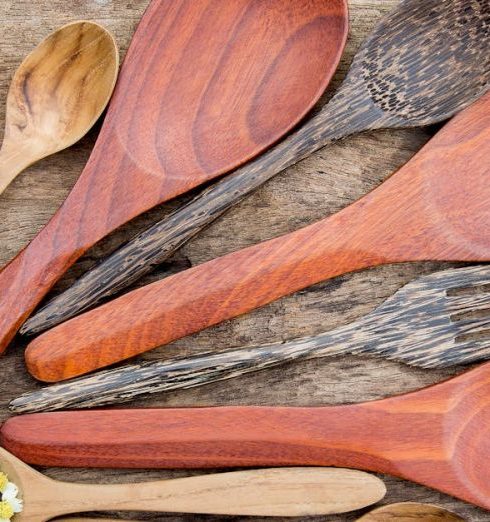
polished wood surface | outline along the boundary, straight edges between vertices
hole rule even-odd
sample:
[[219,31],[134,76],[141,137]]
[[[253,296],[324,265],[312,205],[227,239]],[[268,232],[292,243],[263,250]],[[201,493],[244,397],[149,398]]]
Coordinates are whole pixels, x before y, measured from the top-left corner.
[[126,402],[158,393],[198,387],[286,364],[306,359],[327,358],[343,355],[376,356],[428,369],[441,368],[478,362],[490,358],[490,264],[442,271],[415,280],[402,288],[375,310],[358,320],[333,330],[317,335],[260,346],[245,346],[220,353],[210,353],[161,361],[125,365],[48,387],[20,396],[10,403],[9,409],[16,413],[27,413],[96,407]]
[[178,0],[153,0],[138,28],[125,59],[118,84],[96,146],[79,180],[61,208],[34,241],[0,272],[0,350],[4,350],[29,314],[66,270],[90,247],[110,232],[139,214],[243,163],[273,143],[302,118],[319,98],[337,67],[345,42],[348,24],[346,0],[273,0],[266,3],[249,0]]
[[53,466],[142,468],[151,467],[176,468],[217,468],[239,466],[329,466],[350,467],[388,474],[419,483],[490,510],[490,469],[485,464],[490,453],[490,363],[453,379],[420,391],[379,401],[344,406],[295,408],[287,407],[236,407],[167,409],[99,410],[34,414],[11,418],[2,426],[0,438],[2,445],[20,458],[33,464]]
[[[363,133],[332,144],[275,177],[200,233],[170,259],[145,276],[138,284],[147,284],[177,272],[256,243],[294,231],[333,213],[366,194],[404,164],[439,130],[439,126],[424,128],[381,130]],[[335,278],[290,295],[254,311],[141,355],[133,363],[166,361],[170,358],[220,352],[244,346],[267,344],[308,336],[331,330],[361,318],[380,305],[404,285],[424,275],[462,265],[455,263],[423,262],[385,265]],[[152,408],[224,405],[261,405],[322,406],[374,400],[424,387],[461,372],[460,367],[426,370],[383,359],[345,355],[326,359],[302,361],[197,388],[166,393],[133,400],[126,408],[148,407]],[[123,57],[149,0],[133,2],[78,0],[7,0],[0,3],[0,136],[3,131],[6,99],[13,73],[24,58],[46,35],[75,19],[90,19],[102,24],[114,32]],[[35,236],[64,200],[83,169],[97,136],[96,128],[74,146],[37,163],[13,182],[0,198],[0,264],[4,265]],[[189,201],[197,191],[159,206],[122,227],[91,249],[63,276],[50,293],[52,298],[66,289],[84,273],[126,242]],[[319,107],[324,106],[343,81],[354,56],[381,19],[399,5],[399,0],[349,0],[350,34],[338,71]],[[57,480],[85,483],[120,483],[159,480],[193,475],[202,471],[186,470],[67,468],[42,468],[43,474]],[[387,484],[387,495],[381,504],[390,504],[414,499],[443,507],[460,514],[470,522],[488,522],[488,511],[411,482],[385,475],[381,479]],[[8,402],[24,393],[41,389],[44,385],[31,378],[24,365],[24,351],[29,339],[18,335],[1,361],[0,390],[0,423],[10,417]],[[167,522],[230,522],[238,517],[176,514],[111,512],[79,516]],[[354,522],[369,509],[359,512],[317,517],[297,517],[297,522]],[[241,522],[271,522],[267,517],[239,517]]]
[[356,522],[448,522],[465,522],[464,519],[456,514],[437,506],[412,502],[406,502],[383,506],[374,510],[360,518]]
[[153,482],[113,485],[94,485],[60,482],[49,479],[28,466],[3,449],[0,449],[0,467],[19,488],[24,502],[23,511],[14,517],[16,522],[45,522],[57,516],[73,513],[115,510],[130,511],[199,513],[282,517],[338,513],[357,510],[376,503],[384,497],[387,489],[381,480],[366,473],[351,470],[318,468],[289,468],[256,470],[222,473]]
[[[234,205],[280,172],[326,145],[352,134],[371,129],[409,127],[438,123],[459,112],[483,93],[490,81],[490,35],[486,27],[490,21],[490,4],[474,2],[469,8],[466,0],[405,0],[382,19],[356,55],[346,79],[333,98],[317,115],[304,123],[298,131],[280,144],[206,190],[190,202],[134,238],[102,263],[79,279],[71,288],[48,303],[23,325],[21,333],[31,335],[48,329],[78,314],[126,288],[167,259],[192,238]],[[451,52],[440,52],[441,45]],[[465,30],[456,29],[464,24]]]
[[32,163],[66,148],[77,142],[91,129],[106,107],[114,89],[119,69],[119,55],[114,37],[103,26],[87,21],[80,21],[65,26],[53,33],[34,49],[22,63],[14,75],[6,103],[6,123],[3,143],[0,152],[0,195],[19,173]]
[[425,260],[466,261],[490,261],[490,185],[488,181],[490,150],[490,92],[448,124],[405,166],[378,188],[337,214],[285,236],[225,256],[125,295],[114,301],[62,324],[31,342],[25,354],[29,372],[40,380],[51,382],[62,380],[120,361],[254,309],[278,298],[329,278],[381,264]]

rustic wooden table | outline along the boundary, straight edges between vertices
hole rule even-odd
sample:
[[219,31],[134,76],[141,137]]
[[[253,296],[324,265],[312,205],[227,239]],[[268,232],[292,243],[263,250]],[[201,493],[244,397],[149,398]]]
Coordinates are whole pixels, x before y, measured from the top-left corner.
[[[410,158],[437,129],[379,131],[352,138],[321,151],[276,178],[187,245],[171,260],[144,281],[159,279],[169,272],[181,270],[254,243],[294,230],[340,209],[373,188]],[[132,403],[129,407],[199,406],[233,404],[284,405],[314,405],[347,403],[376,399],[420,388],[460,372],[461,367],[450,371],[428,371],[412,369],[403,365],[369,358],[342,357],[331,361],[309,361],[193,390],[157,396],[151,399]],[[320,332],[351,321],[371,310],[403,285],[417,276],[443,268],[440,263],[394,265],[341,277],[283,299],[260,310],[149,353],[143,358],[153,360],[177,354],[226,349],[252,343],[281,340]],[[104,24],[114,32],[123,52],[127,49],[132,33],[147,4],[148,0],[2,0],[0,7],[0,122],[4,121],[7,90],[14,71],[26,54],[48,33],[64,23],[77,19],[90,19]],[[45,224],[69,192],[87,159],[97,134],[96,130],[74,147],[39,163],[20,176],[0,199],[0,266],[9,261]],[[397,4],[399,0],[349,0],[351,11],[351,31],[348,45],[333,87],[337,87],[344,76],[355,51],[379,18]],[[488,513],[428,489],[389,477],[382,477],[387,481],[388,493],[383,503],[410,501],[435,503],[456,511],[471,521],[489,521]],[[187,198],[183,198],[153,210],[117,232],[91,250],[57,286],[58,292],[102,257],[140,230],[157,220]],[[28,376],[23,364],[24,340],[14,342],[3,361],[0,376],[0,422],[8,417],[7,404],[13,397],[40,386]],[[71,481],[111,483],[183,476],[183,472],[45,469],[50,477]],[[161,515],[139,515],[140,519],[174,521],[201,520],[232,520],[226,517]],[[361,513],[328,518],[333,521],[354,521]]]

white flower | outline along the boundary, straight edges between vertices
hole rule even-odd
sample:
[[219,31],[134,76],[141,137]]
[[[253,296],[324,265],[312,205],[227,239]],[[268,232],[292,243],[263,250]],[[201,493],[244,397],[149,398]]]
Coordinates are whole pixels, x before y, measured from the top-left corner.
[[23,501],[17,497],[19,492],[18,487],[13,483],[8,481],[7,477],[4,473],[0,473],[0,492],[1,496],[0,505],[0,522],[10,522],[13,515],[22,511],[23,507]]

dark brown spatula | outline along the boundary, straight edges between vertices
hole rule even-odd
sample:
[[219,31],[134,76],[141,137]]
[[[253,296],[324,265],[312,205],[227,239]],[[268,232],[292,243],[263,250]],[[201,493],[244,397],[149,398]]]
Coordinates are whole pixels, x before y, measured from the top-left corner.
[[383,264],[419,260],[490,261],[490,96],[489,92],[448,124],[405,166],[374,191],[338,213],[297,231],[214,260],[137,290],[60,325],[31,342],[25,354],[29,370],[38,379],[52,382],[69,378],[125,359],[261,306],[281,297],[326,279],[345,273]]
[[[25,319],[67,268],[94,243],[130,219],[156,205],[237,167],[275,142],[298,122],[316,102],[336,69],[345,41],[348,26],[346,0],[271,0],[264,2],[253,0],[153,0],[132,40],[108,115],[92,155],[77,184],[57,214],[25,250],[0,272],[0,352],[4,350]],[[27,77],[24,92],[30,89]]]
[[167,409],[94,410],[79,412],[44,413],[13,417],[4,424],[0,432],[0,442],[7,450],[28,463],[49,466],[129,468],[203,468],[285,466],[333,466],[360,469],[394,475],[437,490],[490,510],[490,363],[440,384],[412,393],[378,401],[342,406],[312,407],[230,407]]
[[209,353],[169,360],[126,365],[24,394],[10,403],[10,410],[19,413],[98,407],[105,405],[126,402],[141,396],[196,387],[266,369],[294,361],[351,354],[381,357],[424,368],[439,368],[472,363],[490,358],[490,265],[481,265],[438,272],[415,280],[402,288],[375,310],[354,322],[324,333],[291,341],[252,347],[245,347],[220,353]]
[[347,79],[337,95],[320,113],[285,142],[217,184],[197,198],[136,238],[78,281],[73,287],[56,298],[25,324],[22,333],[33,334],[60,323],[126,287],[167,258],[198,232],[246,195],[279,172],[332,141],[359,131],[384,127],[408,127],[431,124],[449,118],[479,96],[487,86],[490,76],[490,3],[486,0],[469,2],[465,0],[406,0],[381,22],[357,55]]

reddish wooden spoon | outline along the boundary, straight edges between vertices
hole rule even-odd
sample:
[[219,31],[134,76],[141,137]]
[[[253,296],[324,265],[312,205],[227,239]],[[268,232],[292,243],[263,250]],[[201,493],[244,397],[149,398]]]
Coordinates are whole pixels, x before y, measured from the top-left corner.
[[379,401],[355,405],[315,408],[235,407],[143,410],[97,410],[81,412],[44,413],[11,418],[1,428],[0,442],[9,451],[31,464],[51,466],[146,468],[195,468],[239,466],[280,466],[313,465],[350,467],[395,475],[430,487],[490,510],[490,363],[443,383],[418,392]]
[[54,381],[66,379],[122,360],[256,308],[285,295],[339,274],[385,263],[422,260],[490,261],[490,92],[445,126],[431,142],[404,167],[381,186],[354,204],[333,216],[293,233],[225,256],[137,290],[101,307],[71,320],[35,339],[28,348],[26,355],[29,371],[39,380]]
[[108,115],[92,155],[77,184],[59,211],[33,242],[0,273],[0,352],[4,350],[22,323],[66,269],[94,243],[130,219],[156,205],[237,167],[275,142],[298,122],[316,102],[334,73],[345,43],[348,26],[346,0],[153,0],[132,41]]

